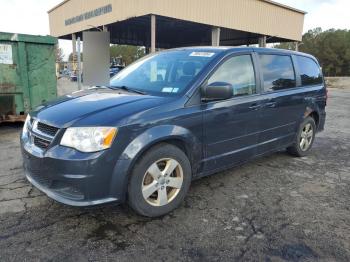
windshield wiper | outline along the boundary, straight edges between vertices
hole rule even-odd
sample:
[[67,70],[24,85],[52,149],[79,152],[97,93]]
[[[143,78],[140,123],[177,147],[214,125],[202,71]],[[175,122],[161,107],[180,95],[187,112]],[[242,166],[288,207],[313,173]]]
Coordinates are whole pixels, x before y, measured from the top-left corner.
[[147,95],[147,93],[139,90],[130,88],[126,86],[115,86],[107,85],[103,85],[101,86],[95,86],[98,88],[107,88],[115,90],[118,89],[123,90],[129,92],[137,93],[138,94]]
[[144,95],[145,95],[148,93],[135,89],[125,86],[109,86],[109,88],[119,89],[124,90],[128,92],[132,92]]

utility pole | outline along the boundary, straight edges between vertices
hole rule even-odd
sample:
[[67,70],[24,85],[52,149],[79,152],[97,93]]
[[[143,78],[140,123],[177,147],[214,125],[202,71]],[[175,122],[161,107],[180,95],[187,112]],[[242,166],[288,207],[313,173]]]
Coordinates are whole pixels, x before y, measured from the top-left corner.
[[77,58],[78,62],[77,75],[78,86],[78,89],[81,90],[81,72],[82,74],[81,69],[81,46],[80,37],[78,37],[77,42],[77,54],[78,60]]

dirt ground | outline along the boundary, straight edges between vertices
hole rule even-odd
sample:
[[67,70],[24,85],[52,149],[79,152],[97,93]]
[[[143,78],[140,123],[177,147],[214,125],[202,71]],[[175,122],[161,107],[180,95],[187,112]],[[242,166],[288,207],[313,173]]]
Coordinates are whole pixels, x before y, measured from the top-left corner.
[[330,90],[326,130],[317,135],[313,150],[308,157],[294,158],[282,151],[244,165],[194,182],[187,198],[180,208],[170,214],[158,219],[148,219],[135,215],[127,206],[108,206],[93,208],[73,208],[59,204],[49,199],[31,186],[24,178],[19,143],[20,125],[0,125],[0,261],[195,261],[341,261],[350,261],[350,88],[339,89],[335,88]]

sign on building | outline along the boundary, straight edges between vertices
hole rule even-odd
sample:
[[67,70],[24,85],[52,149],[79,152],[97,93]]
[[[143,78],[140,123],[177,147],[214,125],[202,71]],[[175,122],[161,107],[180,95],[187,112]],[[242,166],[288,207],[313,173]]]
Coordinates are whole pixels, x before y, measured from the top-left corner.
[[0,64],[13,64],[12,51],[12,46],[8,44],[0,44]]

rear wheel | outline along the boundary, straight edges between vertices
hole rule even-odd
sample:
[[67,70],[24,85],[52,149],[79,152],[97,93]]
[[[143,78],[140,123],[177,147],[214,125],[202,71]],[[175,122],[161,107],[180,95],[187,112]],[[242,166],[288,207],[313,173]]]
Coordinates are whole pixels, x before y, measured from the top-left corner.
[[136,164],[132,172],[128,188],[128,204],[139,214],[150,217],[155,217],[163,215],[178,207],[183,200],[188,191],[191,181],[191,170],[190,163],[186,155],[178,148],[172,145],[163,143],[147,151]]
[[312,147],[314,140],[316,131],[316,127],[315,120],[311,117],[307,117],[301,124],[298,131],[295,142],[292,146],[287,148],[287,151],[293,155],[300,157],[307,155],[310,150]]

